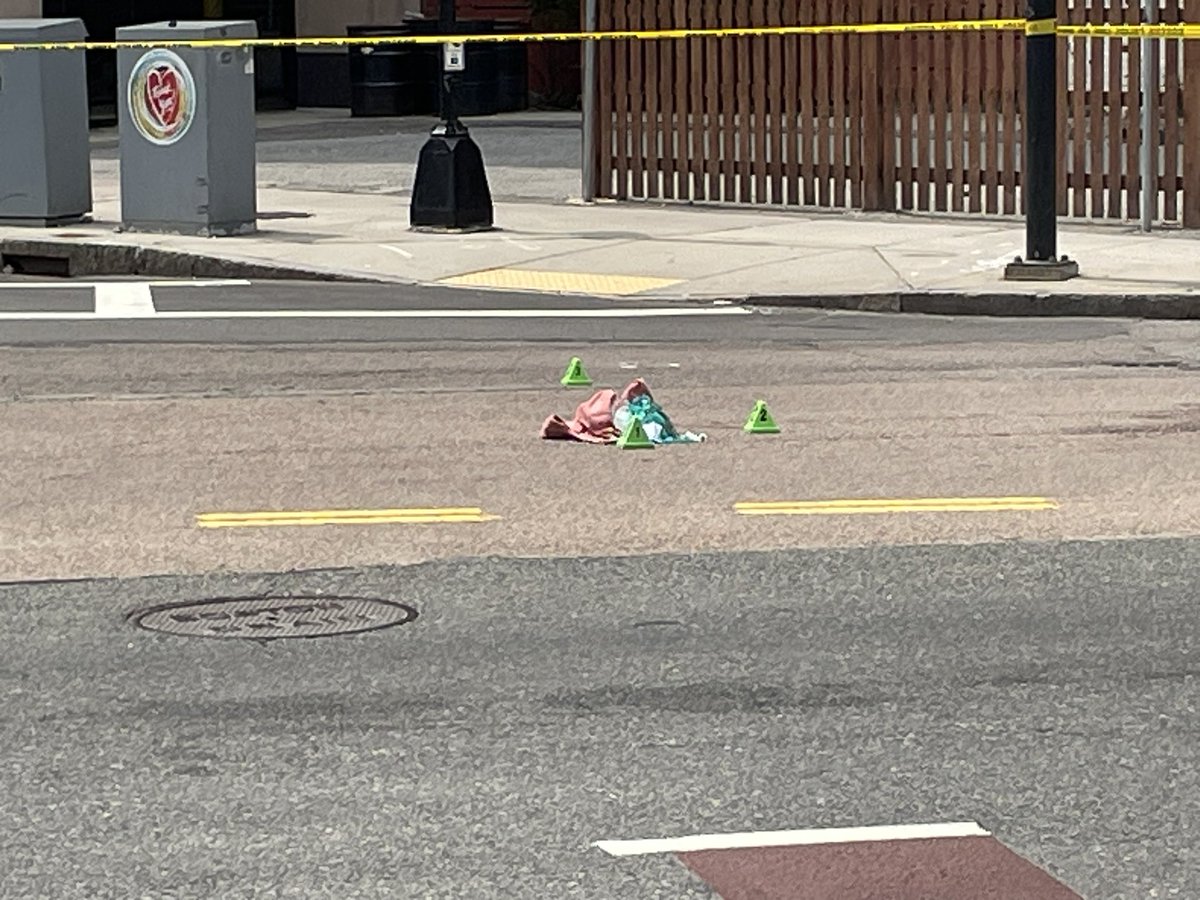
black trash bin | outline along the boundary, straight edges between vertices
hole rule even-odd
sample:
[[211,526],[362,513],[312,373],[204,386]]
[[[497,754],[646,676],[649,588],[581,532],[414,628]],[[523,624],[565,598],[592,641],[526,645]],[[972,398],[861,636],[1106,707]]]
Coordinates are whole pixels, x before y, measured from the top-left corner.
[[[459,74],[456,93],[457,113],[462,117],[493,115],[498,111],[499,89],[498,74],[499,44],[492,42],[468,42],[465,47],[465,71]],[[462,34],[493,34],[497,28],[494,20],[469,20],[457,22],[457,33]]]
[[[421,115],[435,115],[438,111],[438,80],[440,68],[440,47],[436,45],[392,44],[378,45],[356,44],[349,47],[351,94],[351,116],[356,117],[371,117]],[[436,22],[421,20],[394,26],[347,26],[347,34],[351,37],[400,36],[436,32]]]
[[[521,111],[528,108],[528,52],[527,43],[520,41],[510,41],[497,45],[499,49],[498,67],[498,89],[497,112]],[[496,31],[500,33],[519,34],[525,31],[520,22],[506,22],[497,24]]]

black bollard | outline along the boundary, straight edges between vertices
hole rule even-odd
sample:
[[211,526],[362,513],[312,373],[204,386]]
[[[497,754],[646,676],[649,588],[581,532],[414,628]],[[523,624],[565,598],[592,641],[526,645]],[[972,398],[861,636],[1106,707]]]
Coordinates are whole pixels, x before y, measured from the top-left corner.
[[[458,76],[447,64],[447,55],[444,51],[441,67],[441,121],[432,131],[419,156],[410,211],[410,225],[415,230],[452,231],[456,232],[490,230],[493,226],[494,210],[482,154],[457,115],[455,92]],[[456,32],[455,0],[440,0],[439,29],[444,36]]]
[[1079,275],[1078,263],[1057,255],[1057,60],[1058,38],[1054,30],[1057,0],[1027,0],[1026,17],[1028,21],[1025,41],[1026,67],[1025,155],[1022,164],[1022,182],[1026,211],[1026,256],[1009,264],[1005,271],[1005,280],[1040,281],[1063,281]]

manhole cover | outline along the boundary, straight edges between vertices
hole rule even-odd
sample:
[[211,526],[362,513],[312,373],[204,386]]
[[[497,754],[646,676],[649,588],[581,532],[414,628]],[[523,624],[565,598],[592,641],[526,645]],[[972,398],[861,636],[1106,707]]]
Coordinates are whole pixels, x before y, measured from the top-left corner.
[[129,620],[142,629],[189,637],[261,640],[312,638],[368,632],[409,623],[419,616],[414,608],[397,602],[372,598],[340,597],[287,596],[283,597],[219,598],[162,605],[135,611],[129,615]]

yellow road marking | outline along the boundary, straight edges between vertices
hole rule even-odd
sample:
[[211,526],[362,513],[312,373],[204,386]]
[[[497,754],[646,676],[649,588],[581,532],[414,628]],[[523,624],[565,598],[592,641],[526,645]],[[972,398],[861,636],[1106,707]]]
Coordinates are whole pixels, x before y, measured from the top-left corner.
[[813,501],[742,502],[735,504],[735,510],[739,515],[752,516],[848,515],[923,512],[982,512],[1054,510],[1060,508],[1056,500],[1040,497],[981,497],[975,498],[850,499]]
[[497,268],[442,279],[439,283],[447,285],[561,293],[613,296],[627,296],[655,289],[669,287],[680,283],[679,279],[650,277],[543,271],[508,268]]
[[196,516],[196,525],[201,528],[277,527],[290,526],[408,524],[481,523],[498,519],[478,508],[464,508],[367,509],[292,511],[234,512],[201,514]]

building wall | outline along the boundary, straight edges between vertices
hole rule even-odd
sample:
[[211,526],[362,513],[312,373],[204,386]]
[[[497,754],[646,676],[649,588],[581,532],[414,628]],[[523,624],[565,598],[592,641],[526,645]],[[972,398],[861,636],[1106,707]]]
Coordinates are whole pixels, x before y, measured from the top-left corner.
[[297,29],[300,36],[318,37],[344,35],[347,25],[378,25],[393,24],[402,20],[406,13],[420,13],[420,0],[341,0],[334,2],[327,0],[297,0]]
[[41,17],[41,0],[0,0],[0,18],[18,18]]
[[[304,37],[332,37],[345,35],[348,25],[388,25],[400,23],[407,14],[420,14],[420,0],[297,0],[297,34]],[[346,48],[303,48],[297,54],[297,104],[303,107],[348,107],[350,103],[350,84]]]

